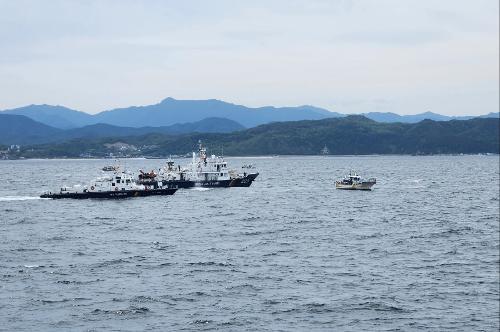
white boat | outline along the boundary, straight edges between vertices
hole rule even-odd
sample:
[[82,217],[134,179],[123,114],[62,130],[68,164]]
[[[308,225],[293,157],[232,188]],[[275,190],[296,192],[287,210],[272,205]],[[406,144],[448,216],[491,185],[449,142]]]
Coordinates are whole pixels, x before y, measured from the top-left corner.
[[244,165],[241,173],[235,170],[229,169],[226,160],[221,156],[212,155],[208,156],[205,148],[199,141],[198,157],[193,151],[191,163],[183,167],[179,165],[176,166],[172,160],[168,160],[165,167],[161,168],[157,174],[153,171],[148,173],[142,172],[139,176],[138,183],[158,182],[165,186],[174,186],[178,188],[205,187],[249,187],[260,173],[253,171],[253,165]]
[[351,190],[370,190],[376,183],[376,178],[362,179],[356,172],[352,171],[341,180],[335,182],[336,189]]

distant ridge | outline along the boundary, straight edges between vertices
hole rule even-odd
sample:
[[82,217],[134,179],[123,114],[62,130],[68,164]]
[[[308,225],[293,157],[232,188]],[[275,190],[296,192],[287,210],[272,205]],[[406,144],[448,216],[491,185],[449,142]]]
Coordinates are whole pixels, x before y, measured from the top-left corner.
[[234,121],[222,118],[209,118],[199,121],[191,123],[174,124],[170,126],[132,128],[134,127],[120,127],[107,124],[95,124],[82,127],[64,130],[48,126],[22,115],[6,114],[0,114],[0,144],[39,144],[64,141],[81,138],[91,139],[109,137],[137,136],[154,133],[174,135],[198,132],[199,133],[227,133],[245,129],[242,125]]
[[176,123],[197,121],[207,117],[213,117],[226,118],[240,123],[246,127],[253,127],[262,124],[278,121],[289,121],[309,119],[320,119],[339,115],[320,108],[309,106],[287,107],[267,107],[251,108],[222,101],[216,99],[202,100],[177,100],[169,97],[157,104],[146,106],[136,106],[105,111],[94,116],[102,123],[110,123],[122,126],[128,126],[135,127],[139,123],[143,126],[154,126],[155,124],[168,125]]
[[[426,119],[430,120],[439,121],[462,120],[466,120],[476,118],[475,116],[446,116],[431,112],[426,112],[418,114],[412,115],[399,115],[394,113],[386,112],[371,112],[363,114],[366,117],[378,122],[383,122],[392,123],[396,122],[407,123],[416,123]],[[492,118],[499,117],[500,113],[490,113],[485,115],[480,116],[478,117],[485,118]]]
[[30,105],[14,109],[6,110],[0,113],[1,114],[10,114],[23,115],[44,124],[61,129],[67,129],[80,127],[94,123],[94,117],[87,113],[75,110],[62,106],[55,106],[43,104],[44,105]]
[[234,121],[222,118],[208,118],[196,122],[175,124],[170,126],[152,127],[143,127],[139,128],[129,127],[120,127],[101,123],[65,131],[58,139],[60,140],[74,138],[80,138],[87,137],[91,138],[100,137],[109,137],[138,136],[153,133],[168,134],[172,135],[199,132],[197,133],[227,133],[244,129],[246,128]]
[[500,118],[500,112],[491,112],[485,115],[479,116],[481,118]]
[[[60,106],[42,105],[32,105],[4,111],[0,114],[12,114],[23,115],[42,123],[60,129],[66,129],[77,128],[99,123],[107,124],[115,126],[140,128],[145,127],[157,127],[168,126],[180,123],[190,123],[209,118],[225,118],[236,122],[248,128],[268,123],[275,122],[309,120],[318,120],[326,118],[345,117],[347,115],[308,105],[292,107],[276,107],[270,106],[253,108],[226,102],[217,99],[199,100],[179,100],[169,97],[156,104],[143,106],[134,106],[109,110],[93,115]],[[439,121],[474,119],[474,116],[447,116],[429,112],[412,115],[400,115],[388,112],[370,112],[362,115],[378,122],[387,122],[416,123],[425,119]],[[499,117],[499,113],[490,113],[479,117]]]
[[60,129],[54,128],[33,120],[23,115],[7,114],[0,114],[0,144],[33,144],[34,142],[43,143],[50,142],[47,138],[59,135],[63,131]]

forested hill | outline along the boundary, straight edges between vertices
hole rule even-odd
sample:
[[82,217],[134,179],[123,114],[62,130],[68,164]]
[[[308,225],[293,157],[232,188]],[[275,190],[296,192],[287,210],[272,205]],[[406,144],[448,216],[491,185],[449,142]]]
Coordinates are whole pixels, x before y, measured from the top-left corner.
[[104,138],[92,140],[75,140],[55,145],[42,145],[25,148],[24,157],[77,157],[83,154],[100,156],[115,152],[116,146],[109,143],[127,144],[129,148],[126,156],[167,156],[171,154],[184,154],[194,150],[199,140],[203,140],[212,153],[218,153],[223,149],[226,155],[318,155],[326,145],[331,154],[445,154],[468,153],[499,153],[499,130],[500,120],[492,118],[477,118],[469,120],[436,121],[425,120],[415,124],[393,123],[379,123],[361,116],[350,116],[343,118],[333,118],[309,121],[279,122],[260,126],[246,130],[223,134],[196,134],[172,135],[152,134],[134,137]]

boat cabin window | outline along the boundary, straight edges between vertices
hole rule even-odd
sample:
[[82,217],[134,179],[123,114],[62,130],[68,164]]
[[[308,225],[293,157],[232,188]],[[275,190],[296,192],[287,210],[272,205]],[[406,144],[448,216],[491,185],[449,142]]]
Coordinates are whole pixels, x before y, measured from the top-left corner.
[[115,183],[112,183],[112,186],[115,186]]
[[120,183],[120,179],[117,179],[117,183]]

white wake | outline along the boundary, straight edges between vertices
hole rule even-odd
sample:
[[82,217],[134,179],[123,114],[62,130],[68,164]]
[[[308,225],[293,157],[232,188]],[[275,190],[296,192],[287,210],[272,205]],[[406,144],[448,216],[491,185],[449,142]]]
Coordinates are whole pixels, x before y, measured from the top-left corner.
[[37,196],[2,196],[4,197],[0,197],[0,202],[5,201],[21,201],[32,200],[36,200],[43,199]]

